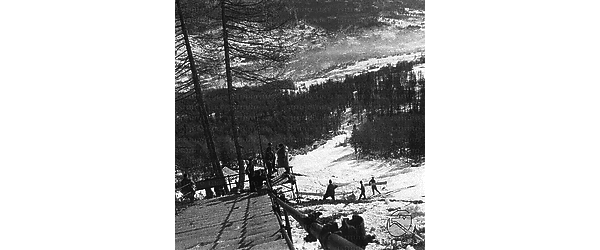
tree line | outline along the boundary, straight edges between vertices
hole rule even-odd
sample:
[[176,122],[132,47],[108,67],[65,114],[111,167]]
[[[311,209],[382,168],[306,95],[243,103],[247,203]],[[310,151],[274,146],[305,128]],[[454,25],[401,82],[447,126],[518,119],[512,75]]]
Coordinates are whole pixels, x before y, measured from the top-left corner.
[[423,161],[425,154],[425,79],[423,75],[412,70],[415,63],[424,63],[424,56],[417,61],[411,62],[400,62],[393,66],[384,67],[375,72],[363,74],[353,77],[348,77],[345,81],[355,86],[356,90],[355,94],[356,100],[352,106],[353,113],[358,115],[360,122],[353,132],[350,144],[363,154],[387,158],[396,158],[405,157],[417,161]]
[[[348,76],[344,80],[336,81],[330,80],[322,84],[310,86],[307,91],[301,92],[295,90],[291,81],[285,81],[257,86],[248,86],[234,89],[235,97],[236,120],[239,126],[239,142],[245,157],[260,155],[269,141],[275,144],[283,143],[292,149],[302,148],[311,145],[317,140],[325,138],[340,128],[343,122],[343,113],[349,108],[360,117],[360,121],[351,139],[351,144],[361,153],[386,157],[408,157],[418,160],[424,157],[424,132],[425,92],[424,77],[411,71],[415,64],[425,62],[423,58],[418,61],[404,62],[384,67],[377,71]],[[202,162],[208,162],[208,153],[194,98],[185,98],[176,103],[176,164],[181,168],[200,171],[211,177],[214,172]],[[203,93],[219,159],[225,165],[235,165],[236,154],[230,128],[229,102],[227,89],[211,89]]]
[[[341,113],[348,104],[353,92],[339,93],[333,98],[328,98],[328,94],[334,86],[323,88],[312,88],[306,93],[297,93],[284,89],[273,88],[267,84],[262,86],[235,88],[236,121],[239,127],[239,140],[245,157],[260,155],[269,141],[275,144],[283,143],[290,148],[300,148],[313,143],[316,139],[324,137],[332,131],[336,130],[341,122]],[[176,139],[182,150],[176,151],[176,158],[182,166],[193,167],[198,163],[207,161],[208,152],[203,142],[203,136],[193,98],[183,100],[176,105]],[[227,93],[225,89],[213,89],[205,92],[205,99],[217,147],[219,158],[225,165],[230,165],[235,157],[235,150],[229,127],[230,119],[228,112]]]

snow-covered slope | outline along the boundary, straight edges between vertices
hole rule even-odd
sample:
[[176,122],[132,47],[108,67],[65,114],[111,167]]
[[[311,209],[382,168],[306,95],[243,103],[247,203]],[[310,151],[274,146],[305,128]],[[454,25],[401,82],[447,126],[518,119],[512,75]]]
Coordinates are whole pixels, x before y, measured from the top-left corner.
[[[355,62],[346,66],[342,67],[323,73],[322,77],[313,78],[309,80],[300,81],[295,84],[300,89],[306,89],[312,85],[325,83],[328,79],[342,81],[348,75],[356,75],[368,72],[374,72],[380,70],[383,66],[394,65],[401,61],[412,61],[417,59],[425,53],[408,53],[406,54],[396,55],[377,58],[372,58],[365,60]],[[425,64],[419,64],[414,67],[415,72],[421,71],[424,75]]]
[[[358,197],[359,193],[359,181],[362,180],[365,185],[368,202],[347,202],[332,204],[321,204],[308,206],[302,205],[296,206],[303,211],[319,211],[323,213],[321,217],[339,216],[348,217],[355,213],[363,217],[367,234],[376,235],[376,242],[368,245],[366,249],[384,249],[393,245],[393,237],[388,232],[386,225],[388,218],[394,218],[392,213],[400,209],[408,211],[413,215],[416,228],[421,229],[425,227],[424,214],[425,216],[424,189],[423,181],[425,166],[413,167],[406,163],[401,161],[367,160],[357,160],[352,147],[345,142],[349,139],[351,134],[352,124],[348,124],[343,129],[345,133],[334,137],[318,148],[304,155],[295,156],[290,162],[296,175],[299,192],[324,193],[329,180],[339,185],[336,191],[336,199],[343,200],[352,193]],[[315,242],[306,242],[302,239],[306,234],[296,222],[292,232],[294,243],[297,249],[319,249],[319,244]],[[379,182],[387,181],[387,185],[381,185],[377,187],[383,195],[372,197],[372,190],[367,184],[372,176]],[[311,199],[321,199],[322,197],[312,196]],[[341,226],[341,219],[336,222]]]
[[[395,161],[369,160],[358,159],[354,153],[354,149],[346,142],[350,138],[351,134],[352,124],[344,126],[344,134],[339,135],[334,137],[318,148],[304,155],[300,155],[294,156],[290,163],[293,167],[293,171],[298,174],[297,178],[299,190],[307,192],[323,192],[330,178],[334,183],[341,184],[336,192],[357,192],[360,179],[366,185],[372,176],[377,181],[388,181],[387,185],[378,188],[384,193],[390,193],[384,197],[391,199],[420,199],[424,194],[422,179],[425,166],[417,167],[411,167],[405,162],[399,160]],[[414,187],[403,190],[399,190],[413,185]]]
[[[295,27],[283,30],[284,36],[296,42],[297,54],[291,61],[287,62],[285,67],[272,72],[268,71],[262,73],[276,74],[281,73],[278,78],[294,80],[297,88],[303,90],[314,84],[321,84],[328,79],[337,80],[343,79],[347,75],[352,75],[368,71],[375,71],[384,66],[406,60],[414,60],[425,53],[425,35],[424,12],[410,9],[406,9],[410,13],[414,12],[415,17],[380,18],[381,27],[362,29],[352,32],[341,31],[333,33],[328,33],[323,29],[301,20]],[[213,60],[219,62],[223,61],[220,54],[211,54],[210,51],[218,51],[218,44],[211,44],[199,39],[195,36],[191,36],[192,49],[195,54],[212,59],[203,63],[197,56],[198,64],[207,65],[215,65],[210,74],[201,77],[201,81],[205,87],[214,88],[221,88],[225,86],[224,79],[224,66],[214,64]],[[249,84],[241,79],[235,79],[233,84],[238,87],[245,86]],[[236,66],[252,64],[246,61],[233,60],[232,64]],[[185,55],[185,47],[181,47],[176,51],[176,55]],[[184,62],[185,56],[176,57],[176,65]],[[178,82],[186,82],[188,76],[178,78]],[[214,33],[220,32],[217,28]],[[410,26],[418,28],[406,28]],[[222,76],[214,76],[218,73]]]

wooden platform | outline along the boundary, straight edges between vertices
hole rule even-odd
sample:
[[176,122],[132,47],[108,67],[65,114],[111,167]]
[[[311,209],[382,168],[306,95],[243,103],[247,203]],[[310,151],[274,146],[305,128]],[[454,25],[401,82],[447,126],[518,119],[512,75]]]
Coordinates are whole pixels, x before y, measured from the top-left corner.
[[198,201],[175,217],[175,246],[177,250],[190,249],[269,249],[283,250],[289,249],[279,230],[278,222],[272,208],[268,195],[259,195],[255,192]]

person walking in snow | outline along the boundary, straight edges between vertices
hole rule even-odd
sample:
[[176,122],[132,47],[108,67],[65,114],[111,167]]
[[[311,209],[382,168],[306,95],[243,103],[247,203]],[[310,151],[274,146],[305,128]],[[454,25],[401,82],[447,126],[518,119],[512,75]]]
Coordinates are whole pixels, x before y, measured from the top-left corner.
[[329,197],[333,198],[331,199],[334,200],[335,200],[335,188],[337,188],[337,186],[333,184],[331,180],[329,180],[329,184],[328,185],[324,196],[323,199],[324,200]]
[[358,199],[359,200],[362,198],[360,197],[364,197],[364,199],[366,199],[365,190],[365,188],[362,181],[360,181],[360,188],[358,188],[362,191],[361,192]]
[[375,182],[374,177],[372,177],[372,178],[369,182],[370,186],[371,184],[373,195],[375,195],[375,191],[376,191],[380,194],[381,194],[377,189],[376,184],[376,180]]

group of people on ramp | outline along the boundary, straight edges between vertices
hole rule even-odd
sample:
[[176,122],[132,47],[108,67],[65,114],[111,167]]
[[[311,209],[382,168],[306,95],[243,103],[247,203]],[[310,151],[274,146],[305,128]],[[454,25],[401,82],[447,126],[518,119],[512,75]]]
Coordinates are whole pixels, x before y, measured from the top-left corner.
[[277,168],[285,168],[289,174],[289,167],[287,147],[282,143],[279,144],[276,152],[273,148],[273,144],[269,142],[267,147],[263,156],[264,169],[255,169],[256,166],[260,165],[260,156],[254,156],[250,157],[246,163],[246,174],[248,175],[250,183],[250,191],[258,191],[262,188],[263,184],[267,177],[268,176],[273,177],[277,172]]
[[279,144],[276,151],[273,148],[272,143],[269,142],[266,150],[264,156],[265,166],[270,176],[277,172],[277,168],[285,168],[286,173],[290,174],[290,168],[289,164],[287,147],[282,143]]

